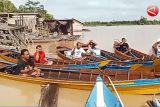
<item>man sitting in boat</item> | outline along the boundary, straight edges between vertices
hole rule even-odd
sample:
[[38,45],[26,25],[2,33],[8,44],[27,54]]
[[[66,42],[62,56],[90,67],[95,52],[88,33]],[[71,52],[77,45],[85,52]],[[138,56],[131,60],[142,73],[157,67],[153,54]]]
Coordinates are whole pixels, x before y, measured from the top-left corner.
[[90,40],[88,44],[88,48],[87,53],[88,53],[95,56],[100,56],[101,52],[100,49],[96,48],[96,44],[97,45],[93,40]]
[[24,76],[36,76],[36,77],[40,76],[40,69],[36,68],[34,62],[34,60],[30,57],[29,52],[27,49],[22,49],[21,52],[21,56],[17,64],[17,69],[20,74]]
[[47,65],[51,65],[54,63],[52,61],[48,61],[45,57],[45,53],[42,49],[42,46],[41,45],[37,45],[36,48],[36,52],[34,54],[34,59],[36,63],[41,63]]
[[122,53],[127,53],[131,50],[129,50],[129,46],[127,42],[126,44],[126,39],[124,38],[122,38],[122,40],[119,44],[119,51],[124,52]]
[[157,57],[160,57],[160,37],[157,42]]
[[79,42],[77,42],[76,45],[76,47],[72,49],[71,55],[72,55],[74,59],[83,59],[83,55],[84,56],[86,52],[85,51],[82,47],[81,43]]

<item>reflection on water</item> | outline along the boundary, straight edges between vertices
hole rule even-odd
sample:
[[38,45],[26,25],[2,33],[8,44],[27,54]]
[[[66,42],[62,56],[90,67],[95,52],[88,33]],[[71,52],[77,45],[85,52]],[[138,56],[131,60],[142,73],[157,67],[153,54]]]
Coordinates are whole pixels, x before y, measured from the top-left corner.
[[[87,41],[91,39],[92,39],[98,43],[98,47],[111,51],[112,51],[112,46],[113,42],[115,39],[119,39],[122,37],[126,37],[131,47],[138,49],[144,52],[148,53],[151,48],[151,46],[160,36],[160,27],[159,25],[153,26],[119,26],[99,27],[87,27],[92,31],[90,32],[85,32],[85,37],[84,35],[83,41]],[[38,103],[40,97],[41,87],[38,85],[21,82],[14,81],[0,78],[0,96],[1,94],[0,101],[0,106],[10,106],[8,105],[19,106],[21,105],[26,106],[36,106]],[[86,101],[90,92],[91,91],[78,90],[62,88],[60,88],[59,94],[58,107],[84,107]],[[147,107],[145,103],[146,101],[147,100],[152,99],[152,95],[126,95],[122,94],[124,95],[120,95],[126,107]],[[56,54],[56,46],[62,45],[63,46],[67,46],[73,47],[74,42],[68,42],[64,41],[59,43],[58,42],[46,43],[40,43],[43,46],[44,51],[48,53],[52,53],[54,57]],[[39,44],[39,43],[35,43],[35,44],[29,46],[28,48],[32,55],[35,51],[35,46]]]

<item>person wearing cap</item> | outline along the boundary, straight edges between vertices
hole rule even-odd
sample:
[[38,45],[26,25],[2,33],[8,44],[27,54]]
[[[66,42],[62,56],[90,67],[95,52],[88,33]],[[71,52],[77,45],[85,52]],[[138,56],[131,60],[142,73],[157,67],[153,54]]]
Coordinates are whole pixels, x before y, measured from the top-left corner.
[[90,55],[100,56],[101,54],[101,53],[100,49],[96,48],[96,44],[97,45],[93,40],[90,40],[88,44],[88,48],[87,53],[92,54]]
[[160,37],[157,42],[157,57],[160,57]]

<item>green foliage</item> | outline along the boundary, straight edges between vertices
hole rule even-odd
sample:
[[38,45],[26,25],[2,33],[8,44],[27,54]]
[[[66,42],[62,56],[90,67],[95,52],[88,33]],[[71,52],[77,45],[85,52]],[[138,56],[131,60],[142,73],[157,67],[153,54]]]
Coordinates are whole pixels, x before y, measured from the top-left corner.
[[48,19],[53,19],[53,15],[52,15],[47,12],[48,11],[44,9],[44,5],[41,5],[39,1],[33,1],[29,0],[24,4],[26,5],[20,5],[18,11],[18,12],[22,13],[20,12],[27,13],[39,13],[43,18]]
[[87,26],[110,26],[125,25],[160,25],[160,21],[159,20],[155,20],[151,21],[152,20],[147,20],[147,18],[142,17],[138,20],[130,21],[118,21],[104,22],[97,21],[89,22],[85,22],[84,25]]
[[12,12],[27,13],[38,13],[45,19],[53,19],[53,15],[49,14],[47,10],[44,9],[44,5],[41,5],[39,1],[33,1],[29,0],[24,4],[26,5],[20,5],[18,9],[17,9],[13,3],[9,0],[0,0],[0,12]]
[[9,0],[0,0],[0,12],[16,12],[17,10],[17,9],[13,3]]

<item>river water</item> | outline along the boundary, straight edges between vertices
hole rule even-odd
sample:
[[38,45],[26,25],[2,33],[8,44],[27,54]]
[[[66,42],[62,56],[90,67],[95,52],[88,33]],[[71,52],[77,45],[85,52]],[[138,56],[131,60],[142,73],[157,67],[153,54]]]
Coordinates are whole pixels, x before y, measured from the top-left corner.
[[84,35],[83,39],[84,41],[88,41],[88,40],[92,39],[98,43],[98,47],[105,49],[109,51],[113,51],[113,42],[116,40],[121,40],[122,37],[126,38],[128,43],[129,43],[130,47],[137,49],[148,54],[152,53],[150,51],[152,46],[154,42],[156,42],[159,37],[160,39],[160,25],[145,25],[139,26],[141,25],[138,25],[134,26],[106,26],[92,27],[88,27],[86,28],[92,30],[89,32],[85,32]]
[[[91,39],[97,42],[98,43],[98,47],[104,49],[111,51],[113,51],[112,45],[114,40],[120,39],[123,37],[127,38],[128,44],[129,42],[130,47],[132,47],[146,53],[150,53],[151,47],[154,42],[159,38],[160,38],[160,25],[152,26],[148,25],[150,26],[109,26],[91,27],[87,27],[85,28],[92,30],[89,32],[84,32],[84,36],[80,40],[86,42]],[[0,78],[0,106],[34,106],[38,105],[38,103],[40,96],[41,87],[38,85],[21,82]],[[91,91],[80,90],[61,88],[60,88],[59,92],[58,107],[84,107],[85,103],[90,92]],[[146,103],[146,100],[152,99],[152,95],[131,95],[121,94],[122,101],[123,101],[126,107],[147,107],[145,101]],[[60,43],[54,42],[50,43],[46,43],[44,44],[40,44],[43,45],[43,49],[48,53],[53,53],[54,58],[56,56],[55,52],[56,46],[61,45],[68,45],[73,47],[73,42],[62,42]],[[35,50],[35,46],[38,44],[33,44],[28,47],[30,50],[32,55]]]

